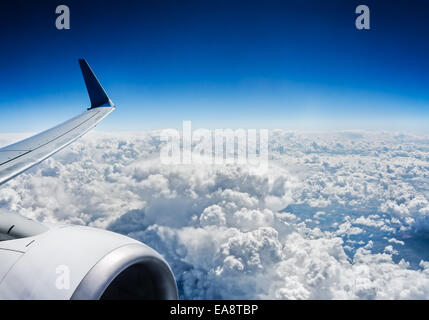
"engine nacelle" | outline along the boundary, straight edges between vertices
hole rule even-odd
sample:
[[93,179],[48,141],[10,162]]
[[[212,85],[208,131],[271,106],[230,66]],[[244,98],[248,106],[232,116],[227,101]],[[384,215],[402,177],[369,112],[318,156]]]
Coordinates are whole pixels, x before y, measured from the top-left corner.
[[[27,220],[15,225],[0,227],[0,289],[0,299],[140,299],[177,299],[177,286],[172,272],[166,261],[155,251],[142,243],[122,235],[103,230],[79,226],[64,226],[49,229],[33,221]],[[37,230],[37,234],[28,236],[24,233],[30,230]],[[39,228],[33,226],[29,224],[37,224]],[[9,215],[8,224],[12,220]],[[16,216],[18,220],[24,218]]]

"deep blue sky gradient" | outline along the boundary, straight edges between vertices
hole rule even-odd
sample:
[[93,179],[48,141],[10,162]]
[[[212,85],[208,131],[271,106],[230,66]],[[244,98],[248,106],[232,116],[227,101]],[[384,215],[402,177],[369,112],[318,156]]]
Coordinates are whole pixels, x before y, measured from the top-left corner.
[[[101,130],[142,130],[181,126],[183,120],[193,120],[193,127],[222,128],[275,128],[313,130],[360,129],[396,129],[413,131],[426,129],[429,118],[429,1],[365,1],[340,0],[248,1],[222,0],[174,1],[159,0],[147,1],[13,1],[8,0],[0,2],[0,132],[39,131],[79,113],[89,104],[77,61],[81,57],[86,58],[119,109],[100,126]],[[68,4],[71,12],[71,30],[58,31],[55,27],[55,7],[60,4]],[[355,7],[360,4],[369,5],[371,12],[371,30],[360,31],[355,28]]]

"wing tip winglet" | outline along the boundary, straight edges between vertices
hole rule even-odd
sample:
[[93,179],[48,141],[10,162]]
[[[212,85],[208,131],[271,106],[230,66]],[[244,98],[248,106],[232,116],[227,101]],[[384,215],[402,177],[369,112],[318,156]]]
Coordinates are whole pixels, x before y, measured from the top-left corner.
[[90,67],[86,60],[82,58],[78,60],[82,73],[91,103],[91,107],[89,109],[100,107],[113,107],[114,105],[108,96]]

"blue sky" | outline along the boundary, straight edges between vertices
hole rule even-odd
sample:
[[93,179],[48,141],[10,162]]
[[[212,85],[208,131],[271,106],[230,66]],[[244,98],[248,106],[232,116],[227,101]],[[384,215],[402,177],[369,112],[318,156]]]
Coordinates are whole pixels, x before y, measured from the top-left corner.
[[[39,131],[81,112],[89,103],[77,61],[81,57],[86,58],[119,109],[100,126],[100,130],[141,130],[174,127],[180,128],[183,120],[193,120],[193,127],[270,128],[313,130],[362,129],[419,131],[425,129],[429,114],[429,4],[425,1],[307,1],[208,1],[43,1],[43,5],[33,1],[6,1],[0,3],[0,38],[2,42],[0,53],[0,132]],[[371,11],[371,30],[360,31],[355,28],[355,7],[360,4],[367,4]],[[55,7],[60,4],[68,4],[71,12],[71,29],[60,31],[55,28]]]

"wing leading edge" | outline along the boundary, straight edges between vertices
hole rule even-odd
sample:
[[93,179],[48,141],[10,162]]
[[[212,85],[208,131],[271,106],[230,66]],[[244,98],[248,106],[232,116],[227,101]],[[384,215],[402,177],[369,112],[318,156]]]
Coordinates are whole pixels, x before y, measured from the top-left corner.
[[89,66],[85,60],[80,59],[79,62],[88,92],[91,102],[91,107],[85,112],[63,123],[43,132],[31,137],[0,149],[0,184],[3,184],[19,174],[49,157],[77,139],[94,127],[116,108],[113,103],[108,97]]

